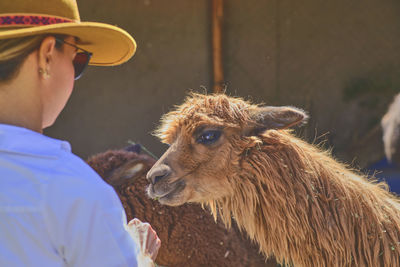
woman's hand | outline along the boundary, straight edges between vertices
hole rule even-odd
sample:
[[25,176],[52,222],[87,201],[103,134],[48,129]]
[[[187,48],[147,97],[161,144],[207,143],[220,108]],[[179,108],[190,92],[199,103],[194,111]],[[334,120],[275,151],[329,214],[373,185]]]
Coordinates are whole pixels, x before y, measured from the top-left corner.
[[149,257],[154,262],[156,258],[161,245],[161,241],[158,237],[156,233],[150,225],[149,223],[144,223],[139,220],[135,218],[128,223],[128,230],[131,235],[137,242],[140,247],[140,251],[142,255],[138,255],[143,259],[137,259],[141,261],[143,260],[147,263],[144,265],[149,265]]

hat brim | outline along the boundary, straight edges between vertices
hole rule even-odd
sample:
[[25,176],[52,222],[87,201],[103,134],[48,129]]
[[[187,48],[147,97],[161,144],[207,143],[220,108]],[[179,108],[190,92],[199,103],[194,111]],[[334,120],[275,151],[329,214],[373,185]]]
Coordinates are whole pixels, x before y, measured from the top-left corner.
[[136,43],[129,33],[117,27],[108,24],[93,22],[69,22],[36,27],[20,28],[15,28],[5,31],[0,31],[0,39],[6,39],[43,34],[62,34],[74,36],[79,38],[79,47],[93,53],[91,60],[89,65],[106,66],[110,66],[122,64],[131,58],[134,54],[136,50]]

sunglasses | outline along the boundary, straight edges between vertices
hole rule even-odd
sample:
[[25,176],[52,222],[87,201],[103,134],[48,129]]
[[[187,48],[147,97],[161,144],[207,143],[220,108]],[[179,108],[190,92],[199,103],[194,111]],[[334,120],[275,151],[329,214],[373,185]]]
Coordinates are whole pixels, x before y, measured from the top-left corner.
[[75,74],[74,79],[77,80],[81,77],[84,71],[88,65],[93,53],[92,53],[81,48],[73,44],[64,41],[64,40],[57,38],[55,38],[57,42],[64,44],[70,45],[78,50],[80,50],[83,52],[77,52],[76,55],[73,60],[73,65]]

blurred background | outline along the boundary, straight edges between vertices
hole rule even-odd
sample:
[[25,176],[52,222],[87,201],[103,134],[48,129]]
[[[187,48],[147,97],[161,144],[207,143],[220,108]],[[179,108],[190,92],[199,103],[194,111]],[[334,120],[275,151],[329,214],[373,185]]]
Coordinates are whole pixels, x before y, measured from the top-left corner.
[[215,85],[225,88],[226,94],[272,105],[291,105],[305,109],[311,117],[307,125],[297,130],[299,135],[314,143],[325,142],[324,147],[331,148],[335,157],[354,166],[372,172],[376,169],[383,170],[389,166],[384,157],[380,120],[387,110],[395,94],[400,91],[400,2],[396,0],[343,0],[329,1],[307,0],[302,1],[288,0],[223,0],[90,0],[78,1],[82,20],[104,22],[122,27],[133,35],[138,44],[136,55],[128,62],[118,67],[89,67],[83,77],[75,85],[75,90],[67,106],[53,127],[45,131],[46,135],[70,141],[74,153],[84,158],[104,150],[125,147],[129,140],[143,145],[157,156],[161,155],[166,148],[151,133],[157,125],[160,117],[176,104],[181,104],[189,90],[211,93],[215,90]]

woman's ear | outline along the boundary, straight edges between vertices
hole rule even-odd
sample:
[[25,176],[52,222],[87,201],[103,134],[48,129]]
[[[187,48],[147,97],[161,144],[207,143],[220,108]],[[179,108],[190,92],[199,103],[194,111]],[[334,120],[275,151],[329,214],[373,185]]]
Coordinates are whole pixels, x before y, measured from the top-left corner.
[[298,108],[287,106],[276,107],[272,106],[256,107],[250,111],[251,123],[245,127],[245,135],[256,135],[270,129],[284,129],[301,124],[303,124],[307,121],[308,117],[305,111]]
[[41,43],[41,44],[38,51],[38,55],[39,71],[41,70],[45,72],[50,73],[50,64],[54,57],[56,42],[55,37],[51,36],[47,36],[49,37],[45,37]]

